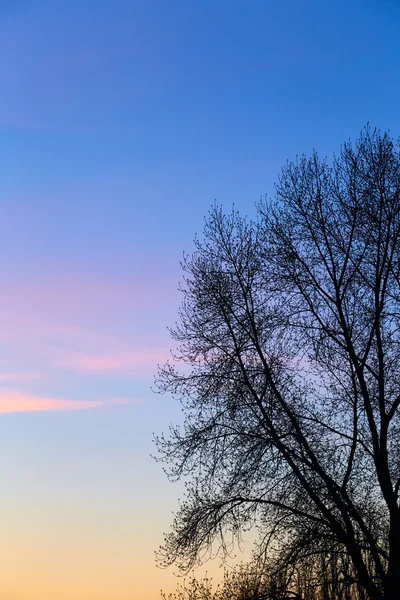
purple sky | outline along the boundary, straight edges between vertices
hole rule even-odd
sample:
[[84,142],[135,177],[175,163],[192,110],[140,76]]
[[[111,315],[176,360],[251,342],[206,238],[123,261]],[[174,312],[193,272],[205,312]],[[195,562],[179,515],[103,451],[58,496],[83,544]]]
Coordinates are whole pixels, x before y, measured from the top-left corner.
[[154,395],[150,388],[157,363],[167,357],[171,345],[166,327],[174,323],[179,302],[180,260],[184,250],[190,251],[195,233],[201,233],[206,213],[215,199],[229,210],[232,204],[251,216],[261,194],[270,193],[283,162],[316,147],[322,155],[331,155],[349,136],[355,138],[367,122],[400,136],[398,101],[400,93],[400,4],[388,0],[273,2],[266,0],[116,0],[58,1],[0,0],[0,269],[3,286],[0,300],[0,466],[3,480],[0,594],[6,600],[157,600],[160,587],[174,589],[173,573],[156,570],[153,554],[168,527],[181,488],[167,484],[160,467],[150,459],[152,432],[161,432],[180,417],[179,407],[169,398]]

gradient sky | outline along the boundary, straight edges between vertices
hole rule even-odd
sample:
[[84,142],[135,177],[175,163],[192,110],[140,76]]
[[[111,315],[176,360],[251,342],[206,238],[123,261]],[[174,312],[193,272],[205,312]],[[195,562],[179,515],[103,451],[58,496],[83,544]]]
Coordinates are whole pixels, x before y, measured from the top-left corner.
[[229,210],[233,204],[250,216],[260,195],[270,191],[284,161],[314,148],[328,156],[350,137],[355,138],[367,122],[400,136],[400,2],[393,0],[280,1],[260,0],[48,0],[0,0],[0,266],[2,289],[0,296],[0,515],[0,599],[5,600],[158,600],[160,587],[174,589],[173,572],[156,569],[153,553],[168,528],[181,488],[167,482],[160,467],[150,457],[153,431],[159,433],[180,419],[180,409],[170,398],[154,395],[150,388],[157,363],[165,360],[171,346],[166,327],[176,320],[182,251],[191,249],[195,232],[201,233],[205,215],[215,198]]

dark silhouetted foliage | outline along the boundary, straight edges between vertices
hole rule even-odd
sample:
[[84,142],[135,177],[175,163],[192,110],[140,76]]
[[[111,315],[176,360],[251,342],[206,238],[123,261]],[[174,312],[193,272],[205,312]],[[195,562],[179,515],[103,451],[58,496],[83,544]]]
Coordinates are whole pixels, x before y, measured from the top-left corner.
[[365,130],[355,144],[346,143],[331,165],[316,155],[287,164],[282,170],[274,200],[260,203],[255,222],[214,207],[209,216],[202,241],[196,241],[196,252],[184,260],[185,279],[180,321],[172,333],[179,347],[175,362],[161,369],[157,382],[160,390],[180,398],[186,417],[184,427],[172,429],[169,436],[158,439],[160,458],[166,462],[170,478],[188,478],[187,491],[159,557],[167,564],[175,563],[185,572],[215,550],[224,552],[245,527],[259,527],[258,555],[283,568],[304,569],[310,561],[309,584],[317,573],[329,580],[329,570],[336,569],[343,594],[354,586],[372,600],[400,599],[400,512],[398,502],[400,474],[400,154],[390,135]]

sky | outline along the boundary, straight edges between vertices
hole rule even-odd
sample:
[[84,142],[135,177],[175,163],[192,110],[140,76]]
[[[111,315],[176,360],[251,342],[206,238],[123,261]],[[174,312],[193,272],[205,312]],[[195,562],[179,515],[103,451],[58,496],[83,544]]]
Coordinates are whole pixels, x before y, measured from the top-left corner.
[[303,0],[84,0],[0,0],[0,475],[0,600],[158,600],[160,588],[171,592],[176,586],[173,570],[158,570],[153,555],[169,526],[183,486],[170,484],[150,454],[156,452],[151,437],[183,419],[175,400],[152,392],[153,375],[173,347],[167,328],[177,320],[183,251],[191,252],[195,233],[201,234],[206,214],[215,200],[229,211],[232,205],[251,217],[260,196],[271,193],[284,161],[317,149],[322,156],[331,156],[345,140],[356,137],[367,122],[400,137],[400,4],[398,0]]

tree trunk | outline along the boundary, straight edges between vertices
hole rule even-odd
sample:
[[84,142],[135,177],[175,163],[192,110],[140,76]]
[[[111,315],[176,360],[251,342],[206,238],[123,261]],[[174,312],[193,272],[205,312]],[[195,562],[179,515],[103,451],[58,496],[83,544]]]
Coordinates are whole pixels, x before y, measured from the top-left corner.
[[384,584],[384,600],[400,600],[400,512],[397,505],[392,509],[390,519],[389,548],[389,561],[386,578]]

